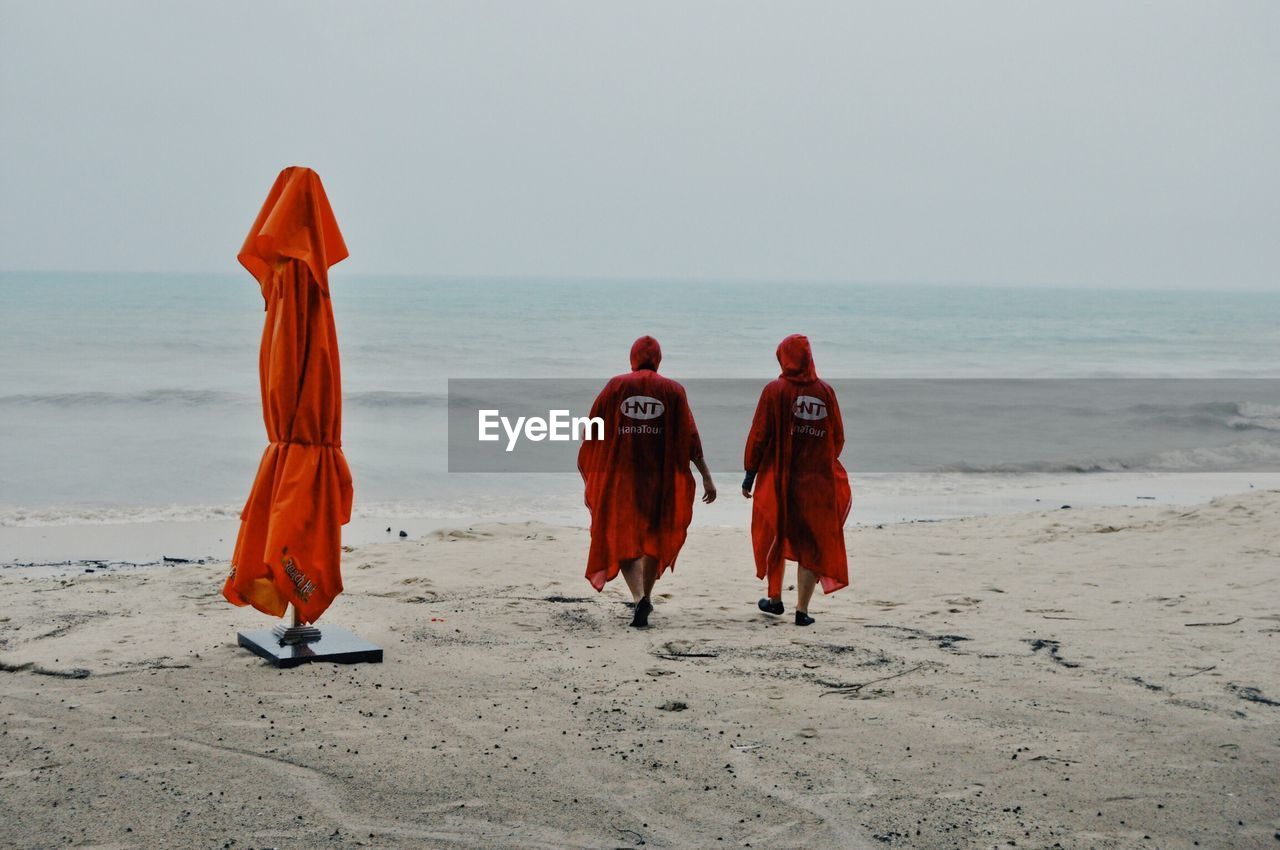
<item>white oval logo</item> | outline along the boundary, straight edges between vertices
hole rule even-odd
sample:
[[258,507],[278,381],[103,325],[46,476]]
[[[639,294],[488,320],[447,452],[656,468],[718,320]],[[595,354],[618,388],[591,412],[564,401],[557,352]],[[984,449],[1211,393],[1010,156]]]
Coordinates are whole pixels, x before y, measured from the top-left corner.
[[793,407],[794,417],[805,420],[820,420],[827,417],[827,406],[823,400],[812,396],[800,395],[795,400]]
[[665,408],[664,404],[657,399],[646,396],[632,396],[625,399],[620,406],[621,412],[629,418],[643,420],[655,419],[663,415]]

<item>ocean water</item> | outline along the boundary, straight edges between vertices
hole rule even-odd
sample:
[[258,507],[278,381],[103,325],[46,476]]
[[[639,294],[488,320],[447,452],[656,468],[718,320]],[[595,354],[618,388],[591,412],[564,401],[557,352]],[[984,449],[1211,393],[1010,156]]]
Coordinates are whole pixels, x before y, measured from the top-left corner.
[[[626,369],[629,345],[638,334],[654,334],[664,346],[663,372],[679,379],[724,378],[769,380],[777,374],[773,348],[786,333],[808,334],[820,374],[828,378],[1280,378],[1280,293],[1096,291],[937,286],[477,280],[447,280],[349,275],[333,271],[332,293],[343,359],[345,449],[355,477],[358,516],[501,517],[579,512],[577,475],[449,475],[446,470],[446,381],[451,378],[604,378]],[[256,284],[248,275],[1,274],[0,292],[0,526],[235,517],[248,491],[264,442],[257,383],[257,355],[263,312]],[[1249,398],[1228,398],[1185,411],[1181,427],[1202,428],[1212,448],[1280,431],[1280,408]],[[896,514],[939,515],[939,493],[1024,489],[1026,477],[953,475],[929,478],[925,510],[894,502]],[[867,481],[867,491],[899,494],[921,488],[921,479],[880,475]],[[1057,478],[1106,470],[1055,459]],[[736,488],[735,468],[720,487]]]

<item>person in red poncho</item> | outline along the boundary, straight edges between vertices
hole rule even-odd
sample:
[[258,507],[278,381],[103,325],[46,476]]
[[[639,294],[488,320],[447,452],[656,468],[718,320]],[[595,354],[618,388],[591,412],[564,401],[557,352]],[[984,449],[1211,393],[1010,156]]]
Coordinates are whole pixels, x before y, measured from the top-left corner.
[[798,562],[796,625],[809,626],[815,621],[807,612],[815,585],[820,580],[825,594],[834,592],[848,585],[847,560],[842,528],[850,510],[851,494],[846,472],[838,459],[844,444],[843,424],[835,392],[816,375],[809,340],[801,334],[784,338],[776,351],[782,374],[763,389],[745,449],[743,495],[753,499],[752,540],[758,577],[768,581],[768,596],[759,600],[758,607],[767,614],[780,615],[785,611],[780,595],[786,559]]
[[695,486],[689,466],[694,463],[702,475],[705,503],[714,502],[717,492],[704,459],[698,432],[682,385],[656,373],[661,359],[661,348],[655,338],[645,335],[635,341],[630,352],[631,372],[613,377],[595,399],[590,415],[604,420],[603,440],[583,440],[577,463],[585,485],[585,502],[591,514],[591,543],[585,577],[598,592],[621,571],[632,594],[635,605],[632,627],[646,627],[653,608],[650,597],[655,581],[668,567],[673,569],[691,520]]

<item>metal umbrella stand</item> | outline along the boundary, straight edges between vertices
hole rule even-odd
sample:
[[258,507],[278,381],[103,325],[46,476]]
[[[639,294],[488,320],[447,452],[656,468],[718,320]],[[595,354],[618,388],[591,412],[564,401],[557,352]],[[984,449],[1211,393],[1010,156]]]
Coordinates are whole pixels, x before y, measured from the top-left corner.
[[289,668],[316,661],[326,661],[339,663],[382,662],[383,649],[340,627],[329,625],[322,627],[302,624],[297,609],[291,606],[289,627],[282,623],[271,629],[237,633],[238,644],[266,660],[274,667]]

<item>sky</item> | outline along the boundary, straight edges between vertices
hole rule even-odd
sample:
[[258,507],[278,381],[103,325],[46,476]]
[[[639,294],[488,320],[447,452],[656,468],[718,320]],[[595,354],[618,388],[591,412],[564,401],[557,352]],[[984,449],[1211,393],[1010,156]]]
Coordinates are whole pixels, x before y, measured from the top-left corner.
[[467,276],[969,283],[1040,286],[1272,289],[1280,280],[1280,3],[1165,0],[782,2],[723,0],[541,2],[82,2],[0,0],[0,268],[14,270],[221,272],[238,270],[234,255],[279,168],[296,163],[319,171],[351,251],[351,272]]

